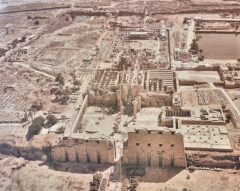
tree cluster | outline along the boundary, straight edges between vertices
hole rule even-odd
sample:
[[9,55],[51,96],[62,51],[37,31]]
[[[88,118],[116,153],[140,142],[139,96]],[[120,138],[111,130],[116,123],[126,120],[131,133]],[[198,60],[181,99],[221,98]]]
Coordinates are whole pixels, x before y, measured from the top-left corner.
[[197,40],[193,40],[191,45],[190,52],[191,50],[193,54],[197,54],[199,51],[199,47],[196,41]]
[[75,72],[75,70],[71,73],[69,74],[72,76],[73,80],[73,85],[74,85],[73,89],[75,90],[75,86],[78,86],[78,90],[80,85],[81,87],[82,83],[81,81],[77,79]]
[[40,24],[39,20],[37,20],[34,22],[34,26],[35,24],[38,28],[39,23]]
[[200,55],[199,53],[199,60],[202,61],[204,60],[204,55],[202,55],[203,51],[201,48],[199,51]]
[[45,119],[43,117],[39,116],[40,117],[36,117],[32,122],[30,126],[27,134],[26,137],[28,141],[35,135],[39,134],[39,133],[41,129],[44,125],[44,123]]
[[0,48],[0,57],[4,56],[7,51],[8,50],[6,50],[2,48]]
[[93,180],[94,181],[90,182],[90,191],[98,191],[101,181],[103,177],[103,174],[99,172],[98,172],[94,174],[93,176]]
[[192,52],[192,54],[200,54],[198,56],[200,61],[203,61],[204,60],[204,56],[202,55],[203,51],[202,49],[199,49],[199,45],[197,44],[197,40],[193,40],[191,45],[190,52]]
[[231,119],[231,116],[228,112],[226,115],[226,122],[229,123]]
[[67,87],[64,89],[59,89],[56,91],[55,92],[56,100],[60,100],[62,104],[66,103],[69,99],[70,93],[71,95],[71,90]]
[[65,80],[63,76],[61,74],[60,72],[59,75],[58,73],[55,79],[55,81],[59,83],[61,86],[65,85]]
[[111,92],[117,92],[118,89],[119,91],[119,87],[117,86],[112,86],[110,89]]
[[52,125],[56,124],[58,120],[55,115],[50,114],[46,117],[48,125],[52,126]]
[[139,181],[137,179],[131,178],[130,179],[129,183],[130,185],[128,189],[130,191],[136,191],[137,185],[138,187]]

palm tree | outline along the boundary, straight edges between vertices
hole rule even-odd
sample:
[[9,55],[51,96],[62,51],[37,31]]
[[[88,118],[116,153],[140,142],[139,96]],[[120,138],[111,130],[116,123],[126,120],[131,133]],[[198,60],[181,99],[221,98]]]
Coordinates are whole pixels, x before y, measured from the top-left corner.
[[30,117],[33,122],[33,112],[31,111],[28,112],[28,117]]
[[231,118],[231,116],[228,112],[226,115],[226,121],[227,123],[230,122]]
[[79,86],[83,85],[81,84],[83,83],[79,80],[76,80],[74,85],[78,86],[78,88],[79,90]]
[[199,50],[200,56],[199,56],[201,59],[202,55],[203,50],[201,49]]
[[34,25],[37,25],[37,28],[40,23],[39,20],[36,20],[34,23]]
[[68,100],[71,93],[71,91],[68,86],[62,91],[63,98],[62,96],[62,103],[66,103]]
[[32,108],[31,110],[33,114],[34,119],[37,112],[37,109],[36,108]]
[[58,99],[60,97],[61,98],[63,94],[63,90],[59,89],[56,91],[55,90],[55,94],[56,98],[54,99]]
[[57,75],[55,79],[56,82],[59,82],[61,88],[62,90],[62,88],[65,83],[64,77],[60,74],[62,73],[57,74]]
[[75,68],[74,71],[71,73],[69,74],[72,76],[73,80],[73,83],[75,87],[76,79]]

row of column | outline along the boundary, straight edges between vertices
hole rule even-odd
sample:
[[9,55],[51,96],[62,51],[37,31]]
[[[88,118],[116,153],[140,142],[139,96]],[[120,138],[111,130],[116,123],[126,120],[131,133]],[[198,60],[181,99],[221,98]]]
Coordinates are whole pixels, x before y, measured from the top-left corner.
[[190,111],[176,110],[167,110],[166,112],[166,116],[175,116],[186,117],[190,116]]
[[139,96],[137,96],[133,102],[131,103],[133,103],[133,107],[134,119],[136,119],[137,111],[138,113],[141,109],[141,97]]
[[[154,92],[164,91],[163,88],[162,84],[158,81],[155,85],[150,85],[149,83],[145,82],[146,84],[146,89],[149,93],[149,91]],[[154,87],[155,86],[157,87]]]

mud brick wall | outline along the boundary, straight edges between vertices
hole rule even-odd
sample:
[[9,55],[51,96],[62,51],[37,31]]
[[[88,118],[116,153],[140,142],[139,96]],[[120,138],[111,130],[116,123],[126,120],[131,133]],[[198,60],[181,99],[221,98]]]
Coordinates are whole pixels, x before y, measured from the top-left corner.
[[75,123],[73,124],[74,128],[74,133],[78,133],[77,132],[79,129],[79,127],[81,123],[83,116],[88,106],[88,95],[85,96],[87,97],[85,97],[81,108],[77,115],[77,117]]
[[185,119],[187,120],[182,120],[182,124],[195,125],[223,125],[223,126],[227,123],[224,121],[209,121],[211,120],[205,121],[195,120],[191,120]]
[[142,107],[155,107],[168,106],[172,106],[172,97],[168,94],[161,94],[153,92],[150,92],[146,93],[140,93],[141,99],[141,103]]
[[108,93],[101,96],[99,96],[89,93],[88,96],[88,101],[89,105],[96,105],[98,106],[105,105],[117,102],[117,93],[113,92],[108,92]]
[[159,134],[158,132],[150,132],[150,134],[147,132],[130,132],[128,135],[128,143],[123,152],[123,164],[128,165],[152,166],[155,167],[186,167],[186,162],[184,146],[183,140],[183,136],[179,134],[174,134],[168,133],[163,132],[163,134]]
[[114,156],[115,149],[113,145],[109,147],[109,141],[107,140],[94,140],[74,139],[69,139],[65,140],[61,140],[58,145],[53,148],[53,156],[54,161],[63,162],[73,162],[90,163],[109,164],[113,164],[115,155]]

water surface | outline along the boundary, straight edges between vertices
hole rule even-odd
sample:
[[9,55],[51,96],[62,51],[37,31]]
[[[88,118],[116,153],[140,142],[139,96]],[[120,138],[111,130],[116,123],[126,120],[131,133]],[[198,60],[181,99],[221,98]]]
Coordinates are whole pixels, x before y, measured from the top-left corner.
[[223,33],[225,34],[209,33],[198,33],[201,37],[199,41],[198,40],[199,49],[203,49],[203,54],[205,59],[240,59],[240,34],[229,34]]

